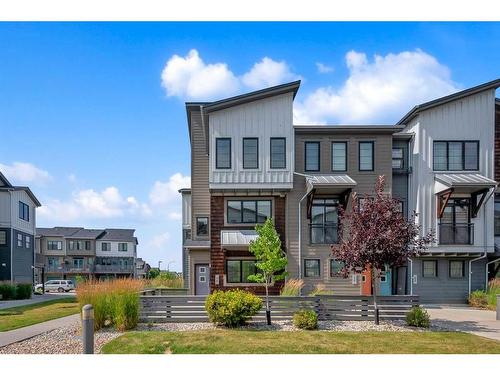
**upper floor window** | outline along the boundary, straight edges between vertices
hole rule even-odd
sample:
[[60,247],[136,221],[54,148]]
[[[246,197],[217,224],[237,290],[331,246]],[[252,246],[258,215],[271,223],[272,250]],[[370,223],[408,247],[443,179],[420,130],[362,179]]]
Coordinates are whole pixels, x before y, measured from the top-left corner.
[[216,169],[231,169],[231,138],[216,138]]
[[47,242],[47,249],[50,250],[62,250],[62,241],[58,241],[50,240],[48,241]]
[[29,221],[29,206],[26,204],[20,201],[19,202],[19,218],[26,221]]
[[347,171],[347,142],[332,142],[332,153],[331,151],[332,159],[332,171]]
[[243,138],[243,169],[258,169],[258,138]]
[[466,198],[450,198],[447,203],[446,207],[444,209],[439,225],[439,244],[463,244],[465,245],[473,243],[473,237],[474,229],[473,225],[470,221],[470,199]]
[[472,170],[479,170],[479,141],[434,141],[433,146],[433,169],[437,171],[449,171]]
[[305,142],[305,171],[309,171],[316,172],[320,170],[320,142]]
[[313,244],[331,244],[338,243],[338,199],[313,199],[311,210],[310,237],[310,242]]
[[91,241],[86,240],[88,241],[77,240],[79,241],[70,240],[68,244],[69,250],[90,250],[91,248]]
[[6,245],[7,243],[7,235],[6,231],[2,230],[0,232],[0,245]]
[[110,251],[111,249],[111,243],[107,242],[103,242],[102,244],[101,242],[101,251]]
[[264,223],[267,218],[271,217],[271,200],[227,200],[227,222],[230,224],[247,224]]
[[118,251],[122,251],[125,252],[128,250],[128,243],[119,243],[118,246]]
[[281,169],[286,168],[286,138],[271,138],[270,143],[270,169]]
[[374,171],[374,142],[370,141],[359,142],[359,171]]
[[197,217],[196,220],[196,230],[197,236],[208,236],[209,233],[208,228],[208,217]]
[[392,168],[395,169],[403,169],[404,167],[404,153],[403,148],[399,147],[394,147],[392,150]]

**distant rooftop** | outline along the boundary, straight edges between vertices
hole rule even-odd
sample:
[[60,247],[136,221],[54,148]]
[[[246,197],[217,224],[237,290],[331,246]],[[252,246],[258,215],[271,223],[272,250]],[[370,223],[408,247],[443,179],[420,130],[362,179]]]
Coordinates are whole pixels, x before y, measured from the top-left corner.
[[44,236],[45,237],[60,237],[78,239],[94,239],[114,241],[134,242],[138,243],[137,239],[134,235],[135,229],[86,229],[82,227],[54,227],[52,228],[37,228],[36,233],[38,237]]

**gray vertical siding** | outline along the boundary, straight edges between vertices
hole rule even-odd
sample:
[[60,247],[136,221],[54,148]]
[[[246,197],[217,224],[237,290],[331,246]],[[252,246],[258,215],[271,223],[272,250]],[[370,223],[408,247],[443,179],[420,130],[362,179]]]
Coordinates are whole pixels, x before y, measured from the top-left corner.
[[0,281],[11,281],[11,228],[0,228],[0,230],[5,231],[7,240],[5,245],[0,245]]
[[403,140],[393,140],[393,147],[403,148],[403,158],[404,160],[403,171],[393,170],[392,181],[392,196],[402,201],[404,206],[404,212],[408,215],[408,175],[403,172],[408,166],[408,142]]
[[[12,253],[12,281],[19,283],[32,283],[33,275],[33,268],[32,270],[34,255],[34,236],[17,230],[13,230]],[[17,239],[18,234],[22,234],[22,246],[19,247]],[[30,237],[30,244],[29,248],[26,247],[26,237]]]

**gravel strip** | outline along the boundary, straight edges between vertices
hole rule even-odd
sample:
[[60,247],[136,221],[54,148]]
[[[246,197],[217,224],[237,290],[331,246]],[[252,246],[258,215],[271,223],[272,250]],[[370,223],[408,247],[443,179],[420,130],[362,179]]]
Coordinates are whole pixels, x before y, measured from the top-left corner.
[[[5,346],[0,348],[0,354],[81,354],[83,350],[81,335],[80,323],[71,326],[60,328],[47,332],[26,340]],[[100,353],[102,346],[123,333],[112,330],[105,329],[96,332],[95,336],[94,349],[96,353]]]

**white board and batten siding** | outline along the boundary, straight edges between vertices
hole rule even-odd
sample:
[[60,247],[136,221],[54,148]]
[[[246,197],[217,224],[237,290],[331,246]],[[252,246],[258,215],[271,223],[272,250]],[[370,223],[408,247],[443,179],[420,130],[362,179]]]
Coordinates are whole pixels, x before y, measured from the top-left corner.
[[[35,203],[31,200],[30,196],[23,190],[10,191],[0,192],[0,226],[5,227],[10,227],[28,234],[35,235],[36,221],[36,212],[35,214],[36,207]],[[29,222],[19,218],[19,200],[29,206]]]
[[[454,173],[452,172],[433,172],[433,142],[441,140],[446,141],[479,141],[479,170],[470,173],[479,173],[487,178],[494,179],[494,138],[495,90],[489,90],[432,108],[423,111],[408,124],[404,132],[414,133],[410,155],[410,162],[414,171],[409,178],[409,207],[417,212],[417,221],[422,227],[422,231],[426,233],[433,229],[437,234],[439,220],[436,213],[435,175],[439,173]],[[475,252],[494,251],[494,227],[491,219],[494,215],[494,199],[490,199],[486,204],[481,207],[476,218],[470,219],[474,226],[474,245],[463,246],[451,245],[439,245],[439,250],[435,248],[431,251],[448,252]],[[469,173],[466,171],[455,171],[459,173]],[[487,220],[484,220],[484,209]],[[484,237],[486,228],[486,244]]]
[[[96,240],[96,256],[105,257],[136,257],[136,244],[133,242],[120,241],[100,240]],[[118,251],[118,243],[127,243],[127,251]],[[110,243],[110,251],[102,251],[102,243],[105,242]]]
[[[293,154],[294,142],[293,115],[293,93],[289,93],[264,99],[209,113],[209,120],[210,157],[209,164],[209,184],[211,189],[249,189],[253,188],[266,189],[291,189],[293,185],[293,174],[294,158]],[[272,137],[286,137],[286,169],[270,169],[270,141]],[[259,169],[243,169],[243,141],[245,137],[258,137]],[[216,138],[231,138],[231,169],[216,170]]]

